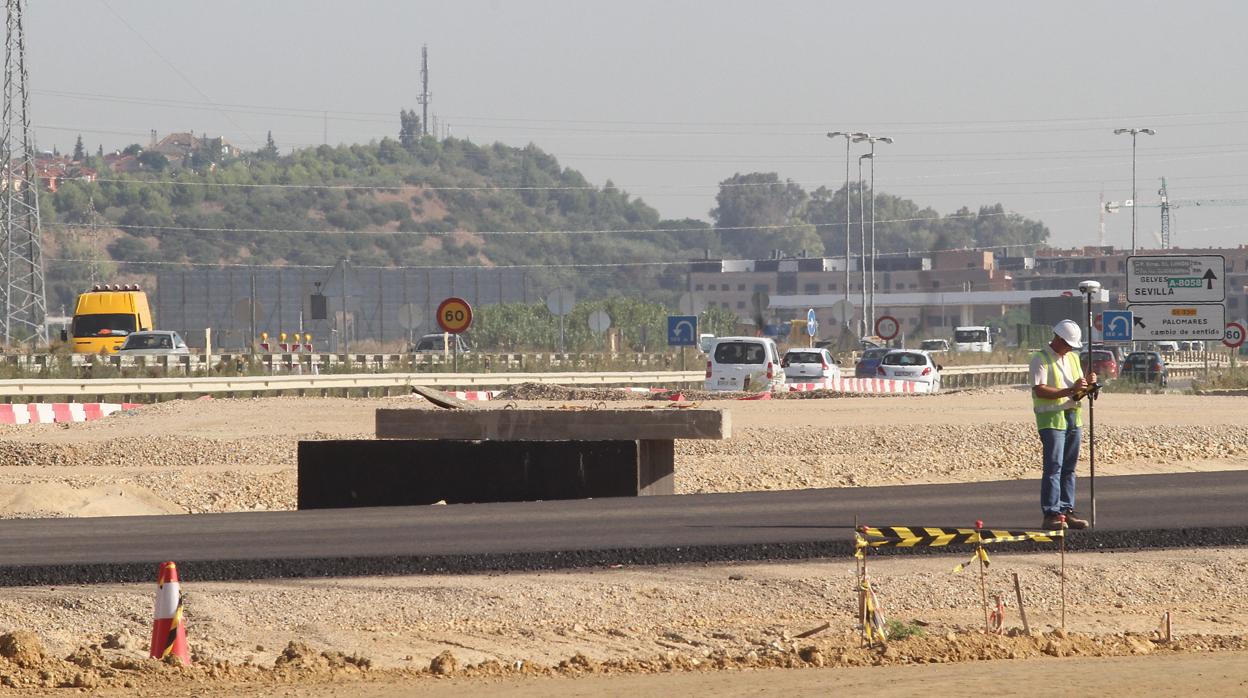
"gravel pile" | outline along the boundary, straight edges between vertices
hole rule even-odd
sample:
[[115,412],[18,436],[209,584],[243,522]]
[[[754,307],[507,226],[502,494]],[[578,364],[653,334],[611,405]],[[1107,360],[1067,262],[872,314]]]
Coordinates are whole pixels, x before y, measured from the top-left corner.
[[536,400],[559,401],[609,401],[642,400],[649,398],[649,394],[607,387],[587,388],[534,383],[523,383],[506,389],[493,399],[498,400]]

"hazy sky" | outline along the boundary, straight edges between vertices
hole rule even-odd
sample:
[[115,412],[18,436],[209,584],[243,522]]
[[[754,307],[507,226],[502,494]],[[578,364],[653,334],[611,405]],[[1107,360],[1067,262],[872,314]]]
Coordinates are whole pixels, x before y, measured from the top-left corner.
[[[79,132],[92,150],[147,142],[149,130],[209,132],[251,149],[261,145],[269,129],[282,149],[322,143],[362,142],[398,133],[398,109],[416,107],[421,44],[429,45],[433,112],[454,134],[477,143],[536,144],[600,184],[610,179],[670,217],[709,218],[718,182],[737,172],[772,171],[812,189],[845,183],[844,142],[825,138],[828,130],[863,130],[896,138],[896,144],[878,146],[877,188],[946,212],[995,203],[1049,224],[1056,245],[1097,244],[1099,192],[1112,201],[1131,197],[1131,137],[1111,135],[1114,127],[1153,127],[1156,137],[1139,136],[1139,203],[1156,204],[1159,177],[1166,176],[1172,199],[1242,199],[1245,206],[1181,206],[1173,210],[1174,242],[1186,246],[1248,244],[1242,220],[1248,212],[1248,40],[1248,2],[873,2],[593,2],[230,0],[32,0],[26,21],[33,104],[40,147],[68,150]],[[1107,243],[1129,247],[1131,216],[1126,209],[1107,218]],[[1147,246],[1160,226],[1158,208],[1139,208],[1138,237]]]

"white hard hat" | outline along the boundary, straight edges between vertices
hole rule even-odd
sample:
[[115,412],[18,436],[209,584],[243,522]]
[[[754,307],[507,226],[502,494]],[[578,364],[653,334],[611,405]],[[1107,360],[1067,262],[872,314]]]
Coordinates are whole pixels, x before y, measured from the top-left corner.
[[1071,320],[1067,319],[1061,321],[1055,325],[1053,329],[1054,333],[1064,341],[1073,349],[1078,349],[1082,347],[1082,334],[1081,329],[1077,323]]

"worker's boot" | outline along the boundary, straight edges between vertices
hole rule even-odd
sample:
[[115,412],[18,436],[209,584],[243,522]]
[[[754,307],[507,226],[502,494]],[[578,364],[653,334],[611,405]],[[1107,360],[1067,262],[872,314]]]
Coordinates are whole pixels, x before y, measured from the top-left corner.
[[1087,529],[1089,527],[1089,523],[1087,520],[1079,518],[1073,510],[1065,512],[1067,526],[1072,529],[1079,530]]
[[1068,519],[1064,520],[1063,519],[1061,514],[1045,514],[1042,525],[1043,530],[1060,530],[1066,528]]

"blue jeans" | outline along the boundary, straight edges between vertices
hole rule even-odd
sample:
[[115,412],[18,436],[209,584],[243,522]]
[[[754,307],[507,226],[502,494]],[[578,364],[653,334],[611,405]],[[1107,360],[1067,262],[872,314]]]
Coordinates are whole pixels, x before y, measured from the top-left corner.
[[1068,426],[1066,430],[1046,429],[1039,430],[1043,454],[1043,475],[1041,483],[1041,507],[1044,515],[1069,512],[1075,508],[1076,470],[1081,440],[1081,427],[1074,426],[1073,411],[1066,414]]

